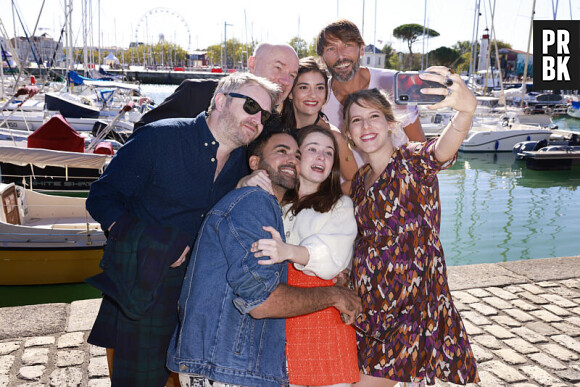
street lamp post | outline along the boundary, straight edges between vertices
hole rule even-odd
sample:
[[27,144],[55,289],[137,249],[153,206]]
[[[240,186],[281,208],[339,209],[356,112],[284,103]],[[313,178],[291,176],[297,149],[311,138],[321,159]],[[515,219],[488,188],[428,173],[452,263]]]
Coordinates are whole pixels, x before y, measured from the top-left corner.
[[229,24],[226,22],[224,22],[224,50],[225,66],[228,67],[227,56],[227,26],[233,26],[233,24]]

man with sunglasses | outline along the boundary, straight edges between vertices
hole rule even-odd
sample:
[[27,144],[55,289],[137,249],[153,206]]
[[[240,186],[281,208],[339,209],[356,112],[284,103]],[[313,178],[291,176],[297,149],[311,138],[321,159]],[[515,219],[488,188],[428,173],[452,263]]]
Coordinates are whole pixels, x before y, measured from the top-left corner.
[[280,234],[285,235],[280,204],[287,190],[295,188],[299,172],[299,152],[297,142],[288,132],[267,132],[250,146],[249,166],[254,170],[266,170],[272,182],[273,195],[258,187],[244,187],[230,192],[209,211],[198,237],[187,272],[179,301],[180,322],[168,348],[167,367],[180,374],[181,387],[284,386],[288,384],[285,354],[285,318],[306,314],[334,306],[346,315],[351,324],[361,310],[361,301],[355,292],[341,286],[308,288],[295,288],[287,285],[288,263],[260,265],[250,248],[256,240],[271,237],[262,227],[268,225],[275,227]]
[[206,213],[220,198],[230,191],[247,171],[244,147],[259,136],[280,93],[280,88],[272,82],[248,73],[237,73],[220,80],[207,111],[192,119],[177,118],[162,120],[148,125],[135,132],[112,160],[99,180],[92,184],[86,204],[88,212],[110,233],[101,265],[103,273],[86,280],[104,293],[100,310],[88,340],[92,344],[106,348],[113,386],[164,386],[169,375],[165,362],[168,343],[177,324],[177,301],[187,266],[185,262]]
[[[193,118],[207,109],[212,95],[218,83],[218,79],[189,79],[182,82],[177,89],[158,106],[145,114],[134,125],[135,129],[147,124],[164,118],[185,117]],[[292,47],[286,44],[276,45],[264,43],[257,46],[253,56],[248,59],[248,69],[250,73],[267,79],[279,85],[283,91],[275,105],[279,105],[288,95],[291,90],[298,71],[298,56]]]

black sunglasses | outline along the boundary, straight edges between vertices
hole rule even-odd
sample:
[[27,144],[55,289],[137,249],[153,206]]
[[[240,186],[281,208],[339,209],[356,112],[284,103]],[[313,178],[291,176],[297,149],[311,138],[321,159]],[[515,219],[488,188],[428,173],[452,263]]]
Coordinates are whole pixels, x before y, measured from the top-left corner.
[[271,112],[263,109],[255,100],[248,96],[242,94],[236,93],[224,93],[227,97],[228,95],[234,98],[241,98],[245,99],[243,106],[244,111],[249,114],[254,114],[261,111],[261,122],[264,126],[271,116]]

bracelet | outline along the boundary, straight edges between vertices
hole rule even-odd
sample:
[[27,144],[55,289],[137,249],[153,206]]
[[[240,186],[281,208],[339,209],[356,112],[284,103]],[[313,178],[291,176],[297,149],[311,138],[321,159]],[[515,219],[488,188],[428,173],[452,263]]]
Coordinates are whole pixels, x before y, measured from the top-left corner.
[[454,120],[452,119],[451,118],[450,123],[451,127],[456,131],[463,134],[467,133],[472,128],[473,122],[467,130],[462,130],[458,129],[454,123]]

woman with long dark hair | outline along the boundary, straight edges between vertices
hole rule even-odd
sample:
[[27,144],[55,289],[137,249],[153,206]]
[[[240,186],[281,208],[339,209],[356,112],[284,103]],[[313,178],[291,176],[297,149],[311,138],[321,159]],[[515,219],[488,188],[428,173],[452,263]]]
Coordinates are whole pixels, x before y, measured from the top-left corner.
[[358,168],[352,152],[348,147],[346,140],[337,128],[328,123],[322,109],[328,98],[328,77],[326,72],[313,57],[300,58],[298,73],[289,96],[283,102],[281,114],[284,127],[298,130],[309,125],[317,125],[332,132],[337,142],[340,158],[342,185],[343,192],[347,195],[350,191],[350,183]]
[[[335,136],[328,130],[312,124],[298,131],[298,143],[301,153],[299,187],[287,193],[283,201],[284,227],[286,234],[286,244],[272,226],[263,228],[272,234],[272,239],[263,239],[254,243],[252,249],[256,257],[270,257],[259,263],[270,264],[289,261],[288,285],[302,287],[326,287],[335,285],[334,278],[350,265],[356,231],[352,201],[348,196],[342,194],[340,184],[340,163]],[[287,358],[290,384],[305,386],[327,386],[332,385],[347,386],[359,379],[355,334],[352,327],[343,323],[339,313],[335,308],[329,308],[312,314],[286,319],[287,345]]]

